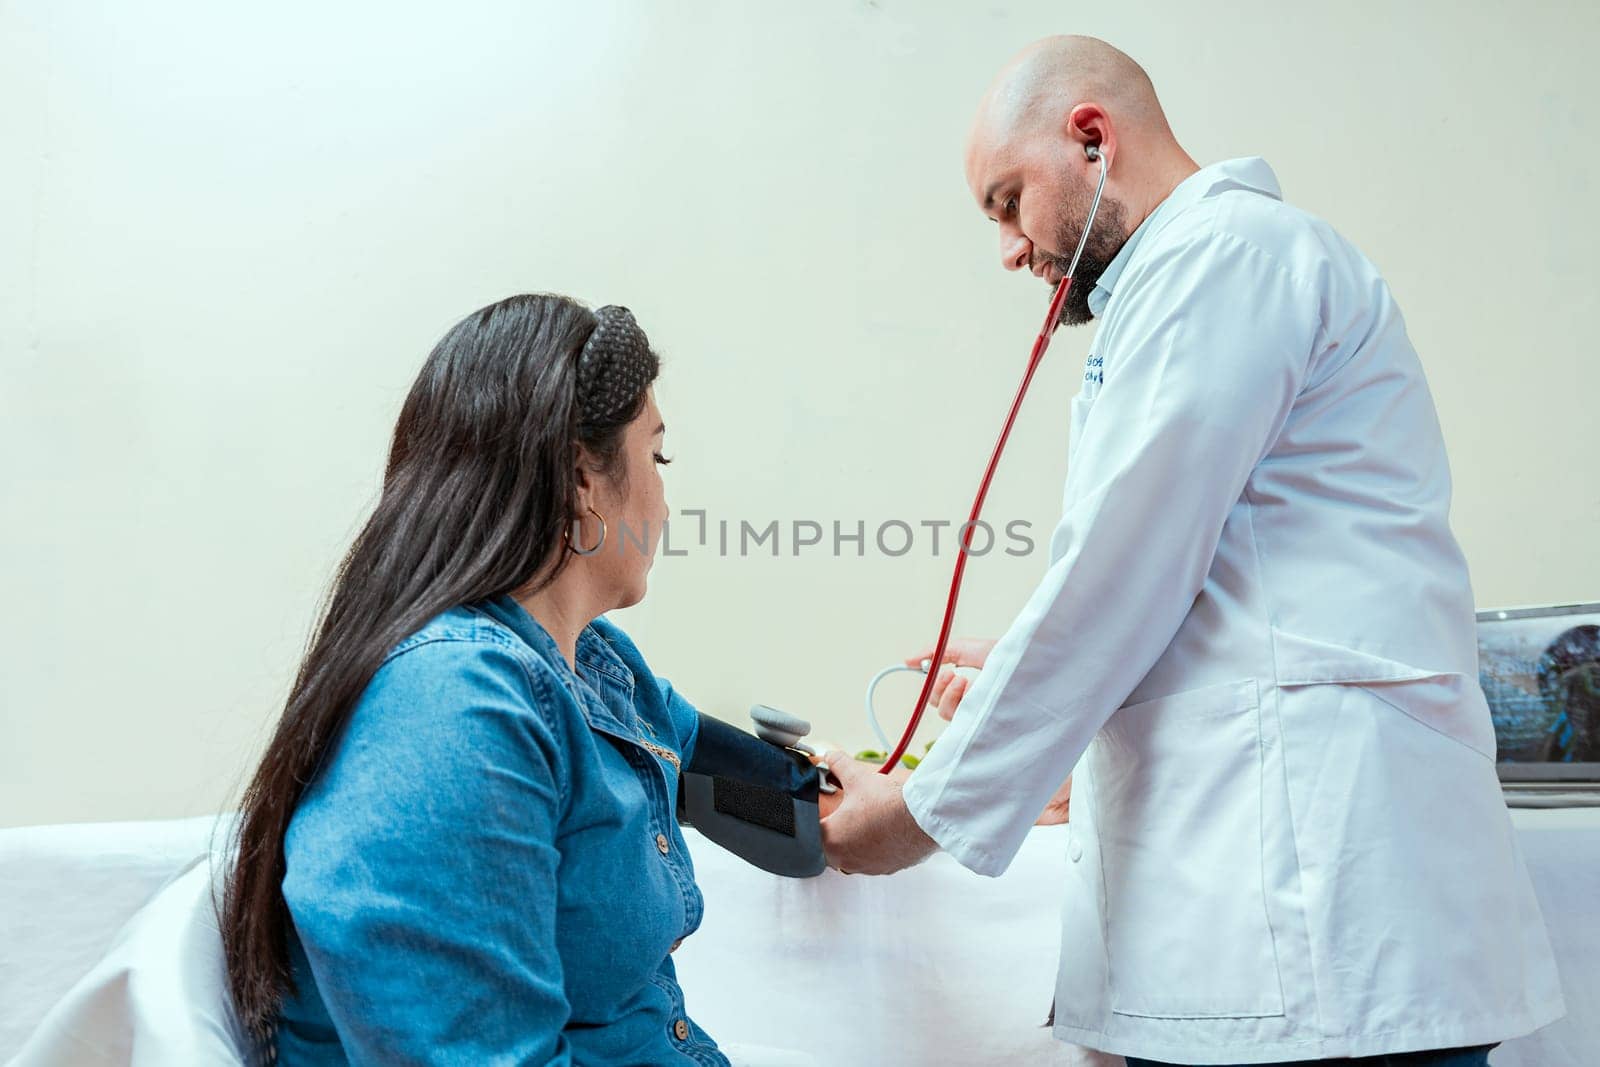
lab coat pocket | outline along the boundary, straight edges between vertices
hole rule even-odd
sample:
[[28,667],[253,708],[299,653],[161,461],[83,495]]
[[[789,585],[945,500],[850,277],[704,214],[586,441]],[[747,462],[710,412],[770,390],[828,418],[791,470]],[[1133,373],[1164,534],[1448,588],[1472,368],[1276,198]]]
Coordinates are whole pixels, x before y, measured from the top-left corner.
[[1360,687],[1389,706],[1434,731],[1471,749],[1491,762],[1496,759],[1496,741],[1492,720],[1476,679],[1458,674],[1443,674],[1427,678],[1398,682],[1361,683]]
[[1284,1015],[1284,999],[1264,888],[1262,741],[1258,688],[1249,678],[1181,693],[1119,709],[1101,732],[1094,767],[1105,894],[1112,1012],[1149,1018],[1258,1018]]
[[1493,761],[1496,753],[1496,738],[1486,702],[1476,676],[1416,666],[1402,660],[1359,649],[1339,640],[1317,639],[1274,628],[1273,633],[1279,688],[1288,690],[1323,684],[1351,685],[1368,693],[1395,711]]

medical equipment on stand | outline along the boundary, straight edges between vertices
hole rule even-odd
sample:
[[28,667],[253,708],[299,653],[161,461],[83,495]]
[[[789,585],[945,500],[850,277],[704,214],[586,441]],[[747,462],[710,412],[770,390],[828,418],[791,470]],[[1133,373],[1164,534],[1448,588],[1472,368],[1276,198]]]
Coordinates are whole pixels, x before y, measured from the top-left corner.
[[[1100,163],[1100,177],[1077,247],[1051,301],[1045,322],[1033,345],[1026,369],[977,491],[968,521],[964,526],[939,635],[930,660],[931,667],[941,664],[949,639],[972,535],[1000,458],[1032,378],[1059,322],[1061,311],[1098,210],[1107,174],[1107,160],[1097,144],[1085,145],[1085,156]],[[900,739],[878,771],[885,774],[899,764],[919,725],[938,675],[937,669],[928,669],[919,696]]]

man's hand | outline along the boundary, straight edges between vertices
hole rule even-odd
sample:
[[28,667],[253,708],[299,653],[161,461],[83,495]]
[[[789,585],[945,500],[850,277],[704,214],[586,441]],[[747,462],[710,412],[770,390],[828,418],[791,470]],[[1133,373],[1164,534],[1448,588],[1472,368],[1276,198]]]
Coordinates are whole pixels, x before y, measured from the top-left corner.
[[[820,791],[818,795],[819,817],[825,820],[843,803],[845,794],[842,787],[835,785],[832,792]],[[893,781],[902,783],[911,775],[911,769],[902,764],[890,771],[888,777]],[[811,762],[824,770],[824,778],[828,777],[825,769],[829,766],[827,756],[818,754],[811,757]]]
[[1070,775],[1047,805],[1044,811],[1036,821],[1035,825],[1043,826],[1064,824],[1069,821],[1070,790],[1072,781]]
[[939,849],[936,843],[921,830],[905,806],[901,790],[905,775],[884,776],[839,750],[828,751],[825,760],[843,789],[843,800],[821,821],[822,838],[829,865],[850,874],[888,874],[915,865]]
[[[971,684],[971,680],[955,673],[954,667],[982,668],[990,652],[996,643],[996,639],[954,638],[948,642],[940,664],[931,667],[939,672],[930,696],[930,701],[941,718],[950,721]],[[934,649],[931,645],[904,661],[907,666],[920,667],[922,661],[932,657]]]
[[[826,820],[841,805],[844,799],[844,790],[834,784],[831,792],[819,791],[818,797],[819,819]],[[821,769],[823,783],[826,787],[829,775],[827,755],[812,755],[812,763]]]

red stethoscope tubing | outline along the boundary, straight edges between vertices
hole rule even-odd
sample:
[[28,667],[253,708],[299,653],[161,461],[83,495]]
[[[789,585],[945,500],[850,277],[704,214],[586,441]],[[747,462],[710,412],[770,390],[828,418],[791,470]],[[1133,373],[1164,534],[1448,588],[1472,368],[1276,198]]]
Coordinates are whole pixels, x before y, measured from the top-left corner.
[[900,762],[917,730],[937,679],[951,631],[974,527],[978,520],[990,485],[1032,379],[1059,322],[1060,313],[1072,282],[1070,275],[1061,280],[1051,301],[1045,322],[1033,345],[1027,366],[985,471],[972,506],[968,522],[962,529],[959,548],[939,635],[931,657],[931,662],[914,709],[898,743],[878,772],[886,774]]

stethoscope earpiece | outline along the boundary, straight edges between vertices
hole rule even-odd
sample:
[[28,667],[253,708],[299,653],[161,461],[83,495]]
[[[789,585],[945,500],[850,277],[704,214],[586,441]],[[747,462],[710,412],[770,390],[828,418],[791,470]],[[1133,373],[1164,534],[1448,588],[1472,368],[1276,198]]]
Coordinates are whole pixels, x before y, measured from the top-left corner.
[[1098,145],[1094,144],[1089,144],[1085,146],[1085,154],[1088,160],[1093,161],[1097,161],[1100,157],[1100,149]]

